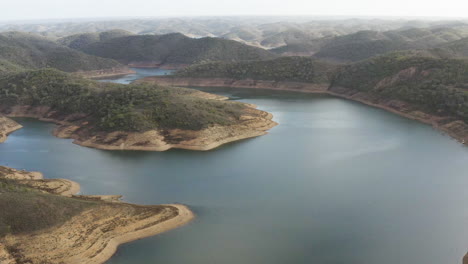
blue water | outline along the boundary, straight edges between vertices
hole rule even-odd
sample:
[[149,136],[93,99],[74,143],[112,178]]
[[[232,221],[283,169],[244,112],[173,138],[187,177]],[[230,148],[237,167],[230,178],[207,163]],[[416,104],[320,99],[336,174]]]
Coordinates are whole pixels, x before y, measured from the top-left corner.
[[161,76],[173,74],[174,70],[168,70],[156,68],[130,68],[137,73],[133,74],[127,75],[126,76],[99,80],[101,82],[110,82],[115,83],[128,84],[134,81],[145,77],[154,76]]
[[223,146],[213,151],[203,152],[176,150],[164,152],[104,151],[81,147],[50,135],[55,125],[28,119],[17,119],[25,128],[12,134],[6,143],[0,145],[0,164],[22,169],[42,171],[49,178],[67,178],[80,182],[83,194],[123,194],[125,201],[144,204],[181,203],[189,205],[197,215],[197,219],[189,225],[167,233],[121,246],[116,255],[107,263],[222,264],[342,264],[459,264],[468,247],[468,148],[425,125],[384,111],[353,102],[327,96],[218,88],[210,90],[244,102],[256,104],[261,109],[273,113],[280,125],[272,129],[268,135]]

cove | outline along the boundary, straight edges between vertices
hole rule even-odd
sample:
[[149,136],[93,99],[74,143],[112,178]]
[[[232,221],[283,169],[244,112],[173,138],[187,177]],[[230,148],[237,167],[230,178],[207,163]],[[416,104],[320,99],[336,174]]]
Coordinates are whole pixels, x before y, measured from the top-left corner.
[[197,264],[216,263],[281,264],[285,263],[420,264],[460,263],[468,245],[467,175],[468,149],[455,141],[425,125],[384,111],[353,102],[328,96],[234,89],[205,89],[243,102],[257,104],[260,109],[273,113],[279,125],[265,136],[226,145],[213,151],[203,152],[176,150],[161,152],[104,151],[76,146],[69,140],[55,138],[51,134],[54,125],[30,119],[15,119],[25,127],[11,135],[0,147],[0,161],[2,165],[23,169],[41,171],[48,178],[67,178],[81,183],[83,194],[123,194],[124,201],[143,204],[180,203],[189,205],[197,215],[197,219],[189,225],[165,234],[124,245],[108,263],[192,263]]

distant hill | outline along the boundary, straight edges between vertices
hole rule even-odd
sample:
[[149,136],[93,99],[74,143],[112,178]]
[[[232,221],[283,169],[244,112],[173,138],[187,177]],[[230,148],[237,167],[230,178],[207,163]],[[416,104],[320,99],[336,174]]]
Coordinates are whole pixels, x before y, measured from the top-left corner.
[[[432,49],[454,41],[460,40],[468,36],[468,28],[464,27],[436,27],[432,28],[415,28],[385,31],[377,31],[367,30],[345,35],[340,35],[333,37],[326,37],[295,42],[287,43],[289,44],[270,50],[275,53],[284,56],[296,55],[303,56],[314,56],[321,59],[337,62],[353,62],[362,60],[387,53],[397,51]],[[435,52],[433,56],[438,56]]]
[[422,29],[412,28],[412,29],[381,32],[373,31],[361,31],[353,34],[332,38],[325,43],[315,55],[318,58],[326,59],[334,61],[349,62],[362,60],[394,51],[398,51],[414,49],[430,49],[468,36],[468,30],[458,30],[450,28],[436,28]]
[[127,36],[134,35],[131,32],[123,30],[109,30],[111,31],[106,31],[98,33],[87,33],[71,35],[63,38],[58,39],[57,42],[61,44],[69,47],[75,49],[80,49],[85,47],[91,44],[103,41],[106,41],[114,38]]
[[23,69],[32,69],[50,67],[59,69],[66,72],[87,71],[113,68],[124,66],[116,61],[108,59],[95,57],[67,47],[63,46],[43,37],[34,34],[18,32],[7,32],[0,34],[0,71],[17,71]]
[[270,51],[282,56],[312,56],[316,53],[320,51],[326,44],[328,44],[331,38],[327,37],[323,38],[315,39],[305,42],[301,43],[293,43],[289,44],[276,48],[270,50]]
[[307,43],[314,39],[314,34],[298,29],[287,29],[287,30],[279,32],[268,37],[267,37],[261,41],[261,45],[265,47],[272,47],[272,48],[281,46],[286,45],[294,44]]
[[266,50],[246,45],[235,41],[217,38],[206,37],[198,39],[190,38],[182,34],[174,33],[163,35],[136,35],[114,38],[99,42],[80,48],[84,52],[96,56],[114,59],[126,64],[133,63],[174,64],[191,64],[206,61],[227,61],[232,62],[250,60],[262,60],[274,58],[276,55]]
[[443,58],[468,58],[468,38],[465,38],[448,43],[439,46],[435,48],[429,50],[429,52],[436,56]]
[[449,21],[419,21],[371,19],[318,19],[311,17],[273,17],[244,16],[240,17],[200,17],[139,19],[86,21],[73,21],[41,22],[22,24],[0,24],[0,31],[22,31],[38,33],[51,38],[61,38],[71,35],[86,33],[97,33],[112,30],[118,28],[137,34],[146,34],[159,35],[178,32],[190,37],[198,38],[207,37],[219,37],[234,40],[254,46],[266,48],[275,48],[286,45],[297,44],[297,40],[303,41],[309,39],[314,39],[344,35],[366,30],[385,31],[411,27],[427,27],[454,23]]
[[220,62],[206,63],[192,66],[180,71],[175,74],[175,76],[184,77],[213,78],[228,78],[240,80],[244,79],[265,80],[282,81],[305,82],[321,84],[330,82],[330,78],[337,66],[326,62],[311,58],[299,57],[283,57],[273,60],[231,63]]

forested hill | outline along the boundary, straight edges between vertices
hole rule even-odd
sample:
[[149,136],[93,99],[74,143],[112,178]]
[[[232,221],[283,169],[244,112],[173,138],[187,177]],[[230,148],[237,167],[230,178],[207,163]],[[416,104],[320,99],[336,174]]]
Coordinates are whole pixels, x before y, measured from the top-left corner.
[[91,44],[95,43],[109,40],[115,38],[133,35],[133,33],[124,30],[120,30],[116,29],[117,30],[112,30],[101,32],[90,33],[76,34],[61,38],[56,41],[61,44],[69,47],[75,49],[81,49]]
[[216,62],[199,64],[188,67],[176,73],[175,76],[182,77],[217,78],[228,78],[240,80],[245,79],[282,81],[305,82],[321,84],[330,82],[330,79],[337,65],[332,64],[311,58],[301,57],[283,57],[276,59],[263,61],[241,62],[234,63]]
[[273,52],[284,55],[289,55],[293,54],[314,56],[320,59],[328,60],[338,62],[354,62],[385,54],[390,52],[408,50],[423,50],[446,46],[451,46],[450,43],[455,42],[464,38],[468,37],[468,30],[465,28],[455,28],[446,27],[442,28],[416,28],[386,31],[381,32],[368,30],[340,36],[315,39],[294,44],[290,44],[273,50]]
[[204,61],[226,61],[233,62],[238,61],[271,59],[277,56],[272,53],[263,49],[243,44],[235,41],[218,38],[213,38],[209,37],[196,39],[177,33],[162,35],[136,35],[114,38],[90,44],[79,49],[86,53],[97,56],[114,59],[126,64],[134,62],[151,62],[157,64],[191,64]]
[[286,57],[269,61],[230,63],[206,63],[189,67],[176,73],[174,77],[211,78],[251,79],[290,82],[300,82],[329,84],[332,90],[341,87],[373,95],[386,100],[398,99],[412,104],[429,113],[444,114],[461,119],[468,123],[468,62],[463,60],[444,59],[427,56],[426,52],[398,52],[372,58],[358,63],[337,65],[310,58],[298,57]]
[[443,58],[463,58],[468,59],[468,38],[464,38],[459,40],[448,43],[429,50],[429,52],[435,56]]
[[410,103],[430,113],[443,114],[459,118],[468,123],[468,62],[463,60],[443,59],[410,55],[400,52],[374,58],[361,62],[342,67],[334,77],[330,88],[344,87],[374,95],[385,100],[397,99]]
[[124,66],[114,60],[107,59],[89,55],[79,51],[61,45],[48,39],[34,34],[18,32],[7,32],[5,33],[0,33],[0,72],[11,71],[18,71],[26,69],[33,69],[49,67],[56,68],[63,71],[70,72],[98,70]]
[[176,129],[199,130],[212,125],[223,125],[236,124],[246,108],[244,104],[226,101],[211,100],[193,96],[196,90],[177,88],[169,88],[153,85],[138,84],[128,85],[105,83],[85,79],[52,69],[41,69],[0,77],[0,112],[8,114],[14,106],[37,107],[49,107],[53,115],[47,117],[59,120],[73,115],[74,119],[81,120],[80,124],[86,121],[89,130],[110,132],[114,131],[139,132],[155,129]]

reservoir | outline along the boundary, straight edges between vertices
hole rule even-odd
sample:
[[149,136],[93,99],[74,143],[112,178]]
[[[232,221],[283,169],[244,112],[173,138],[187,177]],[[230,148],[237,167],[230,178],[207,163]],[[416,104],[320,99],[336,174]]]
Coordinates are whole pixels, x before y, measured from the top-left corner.
[[[202,90],[228,96],[233,100],[255,104],[261,109],[272,113],[279,124],[265,136],[229,144],[208,152],[173,150],[165,152],[106,151],[73,145],[71,141],[52,137],[53,124],[20,118],[15,119],[25,127],[12,134],[4,144],[0,144],[0,164],[15,168],[43,172],[46,178],[67,178],[81,183],[81,194],[122,194],[125,202],[144,204],[182,203],[188,205],[198,216],[192,223],[176,230],[121,246],[109,264],[135,263],[194,264],[397,264],[458,264],[468,248],[468,148],[426,125],[374,108],[354,102],[328,96],[254,90],[211,88]],[[119,78],[116,82],[127,83],[142,76],[159,74],[148,69],[135,75]]]

